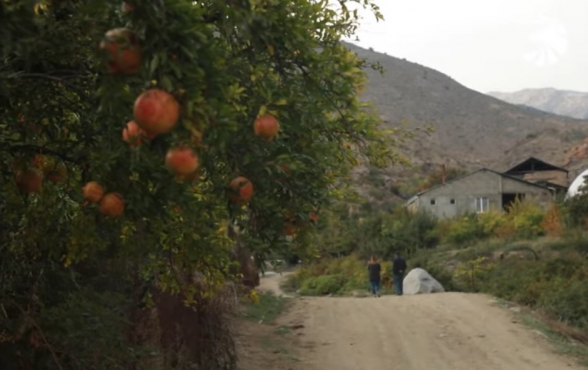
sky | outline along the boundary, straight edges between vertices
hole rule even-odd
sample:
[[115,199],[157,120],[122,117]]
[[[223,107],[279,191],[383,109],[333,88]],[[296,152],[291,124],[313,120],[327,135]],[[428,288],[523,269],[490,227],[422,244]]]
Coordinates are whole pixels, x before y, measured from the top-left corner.
[[375,0],[385,20],[376,23],[375,16],[363,11],[363,20],[357,35],[361,41],[350,40],[360,46],[418,63],[445,73],[463,85],[481,92],[497,91],[510,92],[528,88],[539,88],[550,87],[567,90],[588,91],[588,0]]

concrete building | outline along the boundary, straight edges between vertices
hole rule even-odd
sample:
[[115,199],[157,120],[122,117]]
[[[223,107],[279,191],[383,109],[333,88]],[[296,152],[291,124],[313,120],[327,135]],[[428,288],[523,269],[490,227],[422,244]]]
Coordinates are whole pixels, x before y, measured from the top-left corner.
[[545,207],[554,200],[556,190],[545,185],[530,182],[520,178],[484,168],[467,175],[451,180],[422,192],[408,200],[406,207],[412,211],[426,211],[439,218],[450,218],[467,214],[483,213],[492,210],[503,211],[518,198],[533,201]]

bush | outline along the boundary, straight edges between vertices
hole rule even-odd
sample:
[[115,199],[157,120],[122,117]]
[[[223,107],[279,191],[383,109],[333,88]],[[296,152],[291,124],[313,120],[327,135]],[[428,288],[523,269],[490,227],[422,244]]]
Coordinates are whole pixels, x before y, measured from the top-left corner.
[[551,290],[542,295],[537,304],[545,311],[559,320],[563,322],[577,326],[588,330],[588,286],[585,281],[573,281],[559,280],[563,283],[553,285]]
[[588,328],[588,286],[585,281],[588,276],[588,267],[585,260],[575,253],[569,253],[557,258],[542,261],[522,260],[509,260],[499,263],[487,276],[481,290],[501,298],[539,309],[560,320],[584,328]]
[[507,240],[514,239],[532,239],[543,234],[546,227],[551,233],[558,225],[553,212],[549,214],[550,217],[546,220],[545,214],[539,206],[531,202],[517,200],[509,207],[507,212],[503,213],[494,211],[478,215],[468,215],[441,223],[437,228],[440,235],[444,235],[443,241],[452,244],[460,246],[477,241],[493,237],[496,237]]
[[401,209],[384,219],[382,230],[385,243],[380,253],[386,257],[391,257],[394,252],[399,252],[409,254],[421,249],[430,249],[435,247],[439,244],[440,238],[437,229],[438,221],[432,216],[426,212],[410,213],[405,209]]
[[[355,256],[348,256],[339,258],[326,258],[305,266],[292,275],[290,275],[284,285],[289,291],[298,290],[300,294],[307,295],[324,295],[328,294],[343,295],[356,290],[367,290],[369,287],[368,274],[366,261]],[[382,268],[382,289],[385,293],[392,284],[391,263],[386,261],[380,261]]]
[[[477,244],[473,247],[455,252],[438,252],[420,251],[408,261],[410,268],[420,267],[426,270],[443,285],[446,290],[482,292],[538,310],[550,317],[586,330],[588,326],[588,273],[587,257],[585,253],[588,239],[574,233],[573,237],[561,239],[555,242],[542,243],[520,242],[507,244],[500,240]],[[534,253],[526,255],[519,253],[503,259],[495,259],[493,252],[498,251],[524,251]]]
[[469,242],[486,237],[483,226],[479,222],[478,216],[473,215],[469,215],[459,219],[456,219],[449,223],[446,231],[445,240],[450,243],[458,245],[462,245]]
[[303,283],[299,293],[306,295],[317,295],[338,294],[342,289],[345,283],[345,279],[340,275],[322,275],[324,276],[319,276],[307,278]]
[[514,228],[516,237],[519,239],[531,239],[543,234],[542,224],[544,219],[544,214],[545,214],[539,206],[531,202],[527,202],[517,199],[509,208],[506,216],[510,223]]

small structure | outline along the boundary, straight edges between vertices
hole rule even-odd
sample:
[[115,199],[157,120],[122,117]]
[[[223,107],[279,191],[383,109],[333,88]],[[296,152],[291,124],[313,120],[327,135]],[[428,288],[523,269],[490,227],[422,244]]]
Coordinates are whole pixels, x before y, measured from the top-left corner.
[[586,181],[586,177],[588,177],[588,170],[585,170],[575,178],[572,182],[567,192],[566,197],[567,198],[571,198],[582,193],[583,192],[579,190],[584,186]]
[[493,210],[501,212],[507,210],[509,206],[518,199],[532,200],[545,208],[555,199],[556,190],[540,183],[535,183],[513,176],[484,168],[479,170],[436,186],[420,193],[408,200],[406,207],[411,211],[425,211],[439,218],[451,218],[467,214],[484,213]]
[[522,179],[526,181],[552,188],[558,193],[566,193],[569,183],[569,171],[565,169],[548,163],[534,157],[531,157],[526,160],[505,171],[504,174]]

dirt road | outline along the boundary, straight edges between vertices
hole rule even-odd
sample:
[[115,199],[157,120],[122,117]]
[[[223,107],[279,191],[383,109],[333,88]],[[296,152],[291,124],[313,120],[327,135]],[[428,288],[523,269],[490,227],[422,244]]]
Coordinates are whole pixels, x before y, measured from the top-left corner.
[[[538,333],[516,322],[514,312],[497,306],[489,296],[454,293],[413,296],[371,298],[298,298],[286,315],[280,319],[279,325],[304,325],[296,333],[297,342],[302,349],[299,356],[303,369],[316,370],[369,370],[373,369],[406,370],[542,370],[582,369],[574,361],[556,355],[545,338]],[[279,293],[279,275],[271,275],[263,279],[262,289],[270,289]]]

